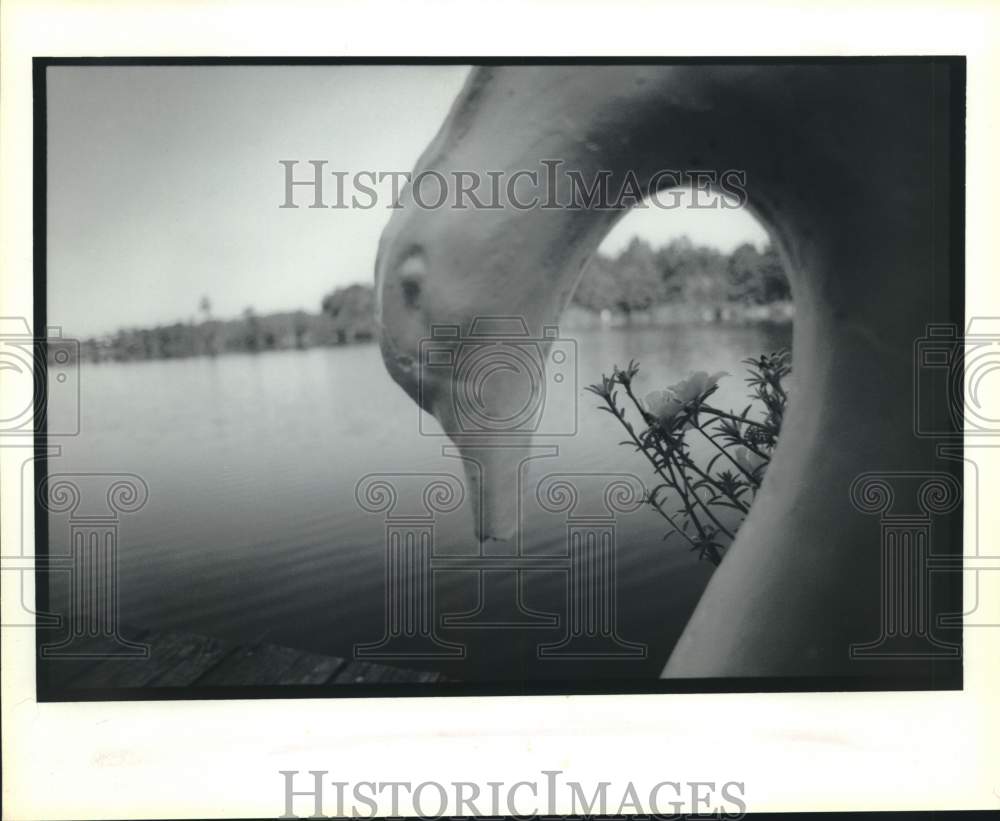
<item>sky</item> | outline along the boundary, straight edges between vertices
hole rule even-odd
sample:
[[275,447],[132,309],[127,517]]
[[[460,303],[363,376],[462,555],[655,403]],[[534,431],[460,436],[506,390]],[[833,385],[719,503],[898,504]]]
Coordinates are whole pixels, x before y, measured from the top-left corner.
[[[368,169],[409,171],[440,126],[469,69],[458,66],[231,66],[157,67],[48,67],[48,322],[76,337],[196,318],[201,297],[208,296],[214,317],[234,317],[250,305],[258,313],[301,309],[317,311],[323,296],[338,286],[372,280],[377,241],[390,214],[387,196],[375,209],[283,209],[285,172],[278,160],[299,159],[298,174],[308,169],[306,159],[326,159],[330,168],[353,172]],[[658,246],[682,235],[727,252],[743,242],[765,245],[766,232],[745,210],[650,208],[629,213],[606,238],[601,250],[616,254],[636,235]]]

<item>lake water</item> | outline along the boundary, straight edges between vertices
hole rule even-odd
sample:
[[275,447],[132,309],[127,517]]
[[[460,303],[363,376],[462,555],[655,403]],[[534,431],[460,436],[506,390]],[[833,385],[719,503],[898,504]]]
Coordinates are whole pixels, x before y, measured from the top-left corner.
[[[419,435],[418,409],[386,375],[375,345],[189,359],[81,365],[81,434],[64,442],[63,454],[50,460],[50,473],[119,472],[139,474],[149,486],[149,500],[140,511],[122,517],[119,533],[120,619],[127,625],[195,632],[241,642],[261,640],[328,655],[351,656],[354,644],[379,641],[385,631],[386,531],[385,515],[361,510],[355,497],[355,484],[368,473],[449,473],[463,478],[461,462],[443,455],[441,437]],[[528,467],[523,553],[538,556],[566,554],[566,517],[531,505],[533,484],[550,473],[632,473],[649,483],[651,474],[641,455],[617,445],[623,433],[584,388],[617,363],[642,362],[639,395],[674,382],[690,370],[729,371],[713,403],[728,409],[744,407],[743,358],[790,344],[791,326],[754,325],[589,330],[575,333],[578,382],[552,401],[578,405],[577,434],[557,439],[558,456],[533,460]],[[648,507],[617,518],[617,632],[623,640],[648,647],[645,658],[539,659],[536,646],[560,641],[565,628],[529,626],[498,629],[438,626],[438,636],[468,648],[465,660],[409,660],[396,666],[439,670],[462,679],[656,677],[713,570],[675,540],[663,543],[664,523]],[[437,616],[475,610],[479,591],[475,571],[442,568],[434,571]],[[567,573],[552,568],[523,574],[524,608],[542,613],[566,611]],[[435,520],[435,555],[460,556],[478,553],[465,504]],[[67,553],[67,524],[56,516],[51,519],[51,553]],[[71,410],[54,400],[50,412],[56,425]]]

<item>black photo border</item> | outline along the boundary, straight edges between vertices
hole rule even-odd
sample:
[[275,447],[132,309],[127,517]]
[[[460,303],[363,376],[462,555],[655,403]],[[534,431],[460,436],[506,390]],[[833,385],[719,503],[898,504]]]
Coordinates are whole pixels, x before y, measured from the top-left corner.
[[[693,65],[870,64],[913,63],[941,65],[950,68],[950,153],[948,214],[951,239],[948,290],[951,324],[965,330],[965,298],[966,60],[964,56],[818,57],[743,57],[721,56],[683,57],[538,57],[534,56],[384,57],[34,57],[32,61],[33,107],[33,327],[36,338],[35,381],[34,411],[35,423],[34,484],[35,534],[35,613],[49,612],[49,589],[44,570],[49,553],[49,514],[35,490],[44,486],[48,473],[47,456],[50,443],[47,433],[47,342],[47,112],[46,71],[49,67],[122,66],[371,66],[469,65],[476,66],[538,65]],[[692,693],[862,692],[962,690],[964,683],[960,664],[956,673],[931,677],[930,683],[916,682],[913,676],[831,676],[787,677],[569,680],[332,685],[60,689],[49,683],[46,663],[37,651],[43,627],[36,624],[36,695],[39,702],[128,701],[267,699],[571,695],[600,695]],[[962,515],[955,516],[955,545],[963,546]],[[962,484],[961,460],[957,458],[948,465],[953,476]],[[961,601],[962,577],[955,572],[956,600]],[[961,457],[962,439],[948,443]]]

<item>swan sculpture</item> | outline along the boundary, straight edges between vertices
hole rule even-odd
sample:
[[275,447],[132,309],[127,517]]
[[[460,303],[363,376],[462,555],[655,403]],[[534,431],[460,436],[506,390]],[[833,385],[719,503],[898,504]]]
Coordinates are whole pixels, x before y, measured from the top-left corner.
[[[948,283],[962,238],[950,234],[948,215],[955,184],[951,169],[956,79],[949,66],[926,61],[870,61],[861,63],[510,66],[475,68],[413,173],[491,172],[505,180],[528,168],[541,172],[533,191],[544,202],[554,183],[545,173],[554,159],[592,181],[601,171],[635,175],[644,194],[676,181],[656,174],[664,169],[744,172],[748,206],[769,231],[791,274],[796,310],[794,334],[796,392],[769,472],[748,518],[700,601],[663,672],[672,677],[901,674],[898,661],[852,657],[851,647],[877,638],[881,629],[879,521],[858,508],[849,491],[859,475],[872,471],[933,472],[943,470],[932,440],[914,436],[913,350],[929,323],[949,321],[956,309]],[[535,339],[556,325],[587,262],[626,207],[426,207],[431,192],[416,198],[409,185],[381,238],[376,269],[377,327],[388,373],[476,460],[469,472],[481,540],[509,538],[516,516],[499,480],[516,470],[530,443],[497,436],[495,448],[467,442],[453,402],[455,372],[432,373],[421,365],[421,344],[441,325],[468,335],[481,317],[517,317]],[[495,390],[475,398],[500,419],[516,410],[501,370]]]

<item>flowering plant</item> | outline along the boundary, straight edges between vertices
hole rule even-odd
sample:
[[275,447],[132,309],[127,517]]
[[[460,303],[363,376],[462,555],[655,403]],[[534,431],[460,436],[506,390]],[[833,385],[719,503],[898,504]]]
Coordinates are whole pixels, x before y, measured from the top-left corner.
[[[791,354],[786,349],[743,362],[747,367],[751,401],[741,413],[727,412],[706,403],[727,373],[696,372],[677,383],[638,399],[632,389],[640,367],[634,360],[624,369],[614,368],[611,376],[602,376],[602,381],[586,388],[604,401],[598,408],[612,414],[629,434],[629,439],[619,443],[642,453],[652,466],[658,482],[644,499],[671,526],[664,539],[674,536],[684,539],[700,558],[719,564],[759,489],[778,437],[789,399],[783,381],[791,372]],[[713,455],[703,466],[692,457],[688,436],[695,434],[712,445]],[[632,423],[625,403],[619,404],[619,386],[643,422],[639,427]],[[681,503],[673,510],[668,505],[672,493]],[[758,418],[750,418],[756,407]]]

